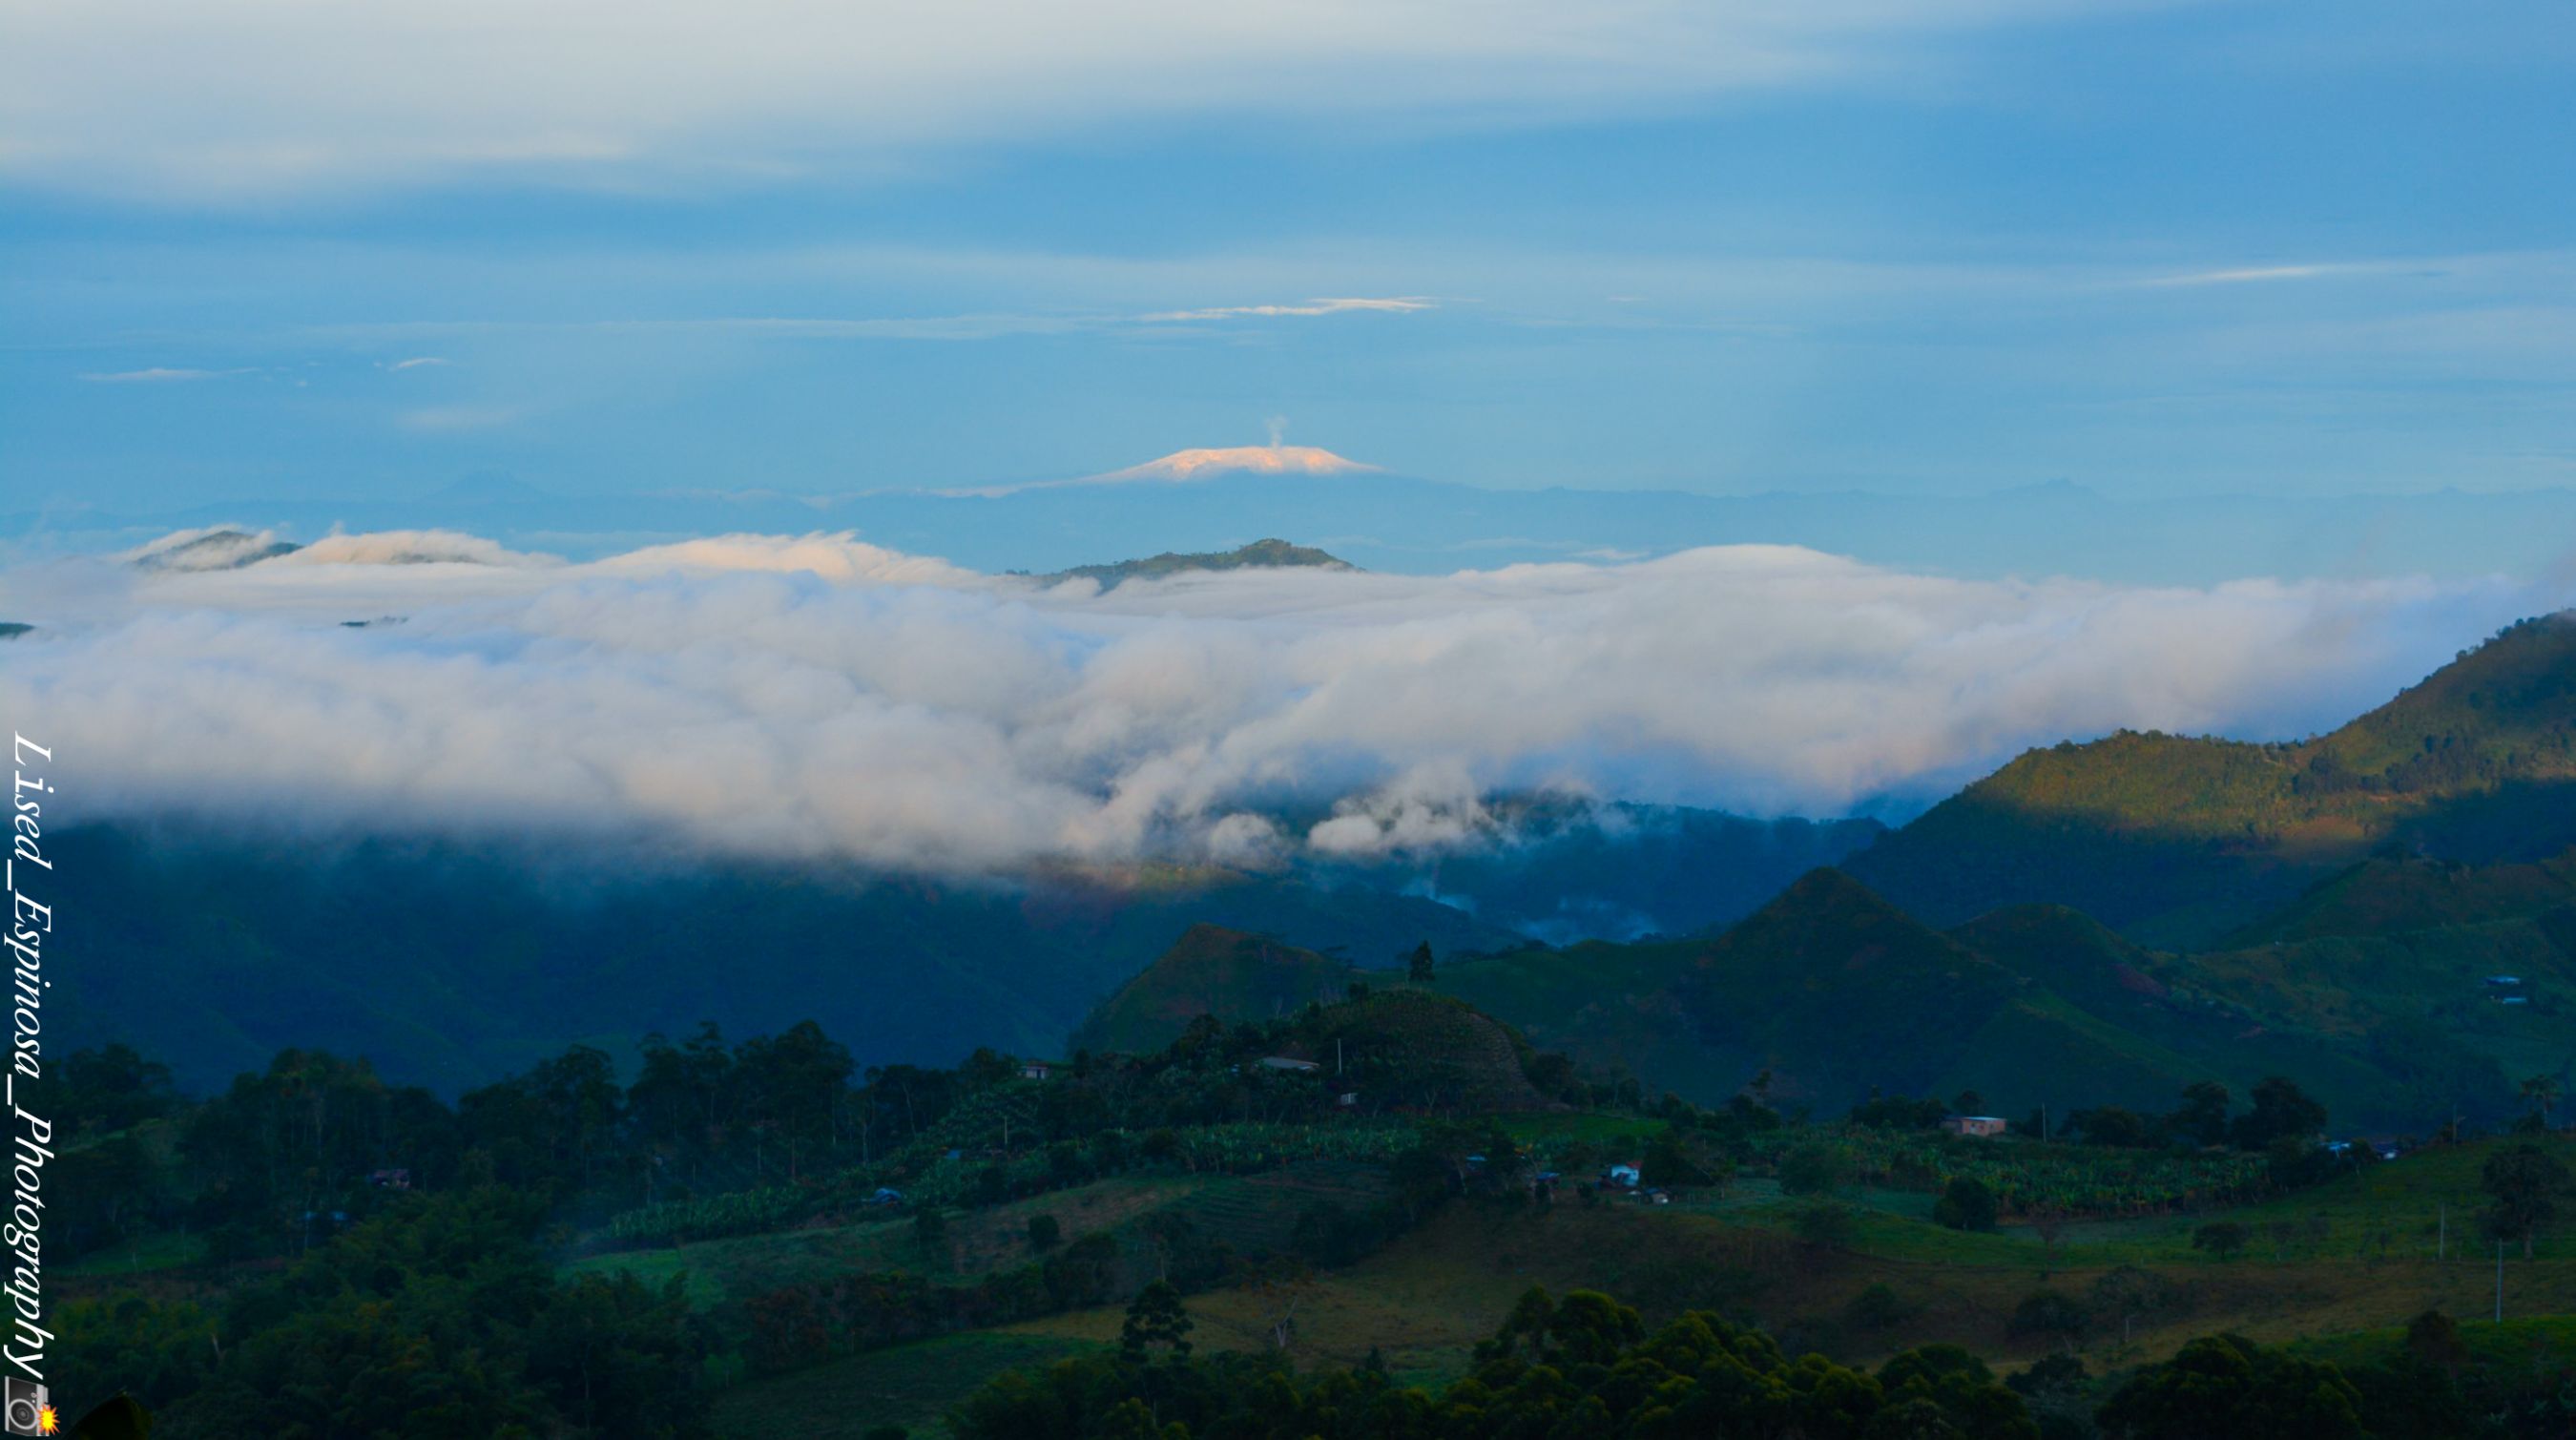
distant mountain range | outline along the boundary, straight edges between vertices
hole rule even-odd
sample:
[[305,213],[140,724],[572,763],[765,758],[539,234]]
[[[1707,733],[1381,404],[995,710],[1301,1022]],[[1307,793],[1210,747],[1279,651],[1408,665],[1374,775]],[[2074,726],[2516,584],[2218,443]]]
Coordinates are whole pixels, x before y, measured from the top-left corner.
[[1120,554],[1225,552],[1261,536],[1295,536],[1367,569],[1418,574],[1541,560],[1654,555],[1713,544],[1796,544],[1890,566],[1969,576],[2072,575],[2135,583],[2208,583],[2251,576],[2307,577],[2549,575],[2576,529],[2576,490],[2278,498],[2221,495],[2123,501],[2065,482],[1946,497],[1815,491],[1736,495],[1582,489],[1501,490],[1380,472],[1311,447],[1187,451],[1085,480],[1012,482],[969,489],[925,488],[822,497],[751,491],[567,497],[502,477],[482,477],[415,498],[258,499],[153,511],[60,506],[0,515],[0,537],[38,548],[124,549],[178,529],[233,525],[316,537],[339,525],[354,530],[461,528],[514,546],[582,557],[710,533],[854,529],[871,542],[987,570],[1052,573]]
[[[1967,1092],[2016,1119],[2047,1106],[2062,1126],[2075,1109],[2111,1105],[2158,1114],[2194,1081],[2217,1080],[2242,1095],[2261,1077],[2285,1074],[2325,1101],[2343,1126],[2422,1134],[2453,1111],[2490,1120],[2512,1106],[2511,1076],[2562,1072],[2571,1059],[2568,1023],[2576,990],[2576,889],[2556,875],[2553,907],[2505,925],[2415,926],[2420,916],[2385,910],[2366,933],[2194,955],[2148,952],[2065,907],[2014,906],[1945,932],[1920,923],[1837,870],[1814,871],[1751,917],[1713,937],[1632,945],[1597,943],[1453,959],[1436,968],[1430,988],[1517,1027],[1532,1045],[1709,1104],[1765,1073],[1774,1101],[1833,1114],[1880,1093],[1952,1097]],[[1168,1042],[1202,1013],[1227,1022],[1274,1018],[1361,984],[1402,985],[1401,972],[1372,973],[1275,941],[1202,925],[1113,995],[1074,1033],[1077,1046],[1144,1051]],[[2410,862],[2386,861],[2343,879],[2347,891],[2415,888]],[[2502,1006],[2489,976],[2503,966],[2522,1005]]]
[[1509,829],[1479,853],[1306,865],[1276,874],[1166,865],[1047,871],[1007,882],[898,879],[830,866],[766,866],[687,858],[586,857],[450,841],[388,838],[353,846],[256,841],[193,828],[93,827],[64,832],[54,901],[85,919],[83,963],[65,969],[54,1002],[77,1034],[131,1040],[204,1087],[288,1044],[319,1044],[370,1056],[390,1075],[449,1088],[477,1082],[584,1038],[622,1055],[648,1030],[682,1033],[711,1018],[735,1033],[769,1032],[812,1017],[874,1062],[950,1063],[977,1045],[1050,1054],[1091,1007],[1197,923],[1214,923],[1333,954],[1336,964],[1383,965],[1425,941],[1443,955],[1512,949],[1541,934],[1560,939],[1690,928],[1743,915],[1805,869],[1849,853],[1879,833],[1874,823],[1761,822],[1699,811],[1617,806],[1590,820],[1579,802],[1498,801]]
[[[2561,616],[2517,624],[2372,713],[2312,742],[2272,747],[2139,734],[2030,753],[1903,828],[1806,875],[1742,921],[1705,936],[1447,957],[1436,986],[1526,1031],[1533,1042],[1708,1102],[1768,1069],[1778,1094],[1831,1112],[1876,1093],[1979,1094],[1997,1108],[2114,1104],[2154,1110],[2200,1078],[2243,1088],[2264,1074],[2289,1074],[2360,1126],[2421,1130],[2453,1108],[2489,1117],[2509,1107],[2510,1079],[2576,1070],[2576,623]],[[1203,928],[1114,995],[1077,1034],[1100,1043],[1149,1042],[1197,1012],[1253,1019],[1347,984],[1357,973],[1324,958]]]
[[1872,1094],[1978,1091],[1993,1108],[2166,1105],[2191,1080],[2291,1075],[2357,1126],[2420,1131],[2453,1108],[2493,1116],[2519,1077],[2576,1070],[2576,620],[2519,623],[2378,709],[2319,739],[2269,746],[2137,734],[2031,752],[1893,833],[1866,822],[1779,822],[1543,796],[1494,797],[1484,840],[1452,853],[1301,863],[1271,873],[1150,865],[946,884],[827,869],[549,855],[428,840],[314,848],[136,827],[49,834],[61,910],[83,916],[83,950],[51,1000],[72,1034],[133,1040],[202,1088],[290,1043],[372,1055],[390,1075],[457,1088],[584,1039],[623,1055],[648,1030],[773,1031],[812,1017],[870,1061],[948,1061],[979,1044],[1024,1054],[1157,1045],[1198,1013],[1269,1017],[1365,981],[1399,985],[1402,954],[1429,942],[1439,989],[1582,1061],[1705,1101],[1768,1069],[1780,1098],[1833,1112]]

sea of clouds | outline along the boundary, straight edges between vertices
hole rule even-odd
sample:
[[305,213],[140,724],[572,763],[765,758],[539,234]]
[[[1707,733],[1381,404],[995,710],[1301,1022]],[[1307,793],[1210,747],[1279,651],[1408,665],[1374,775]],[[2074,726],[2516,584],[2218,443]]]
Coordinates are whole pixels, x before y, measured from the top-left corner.
[[[1532,787],[1775,814],[1904,813],[2031,746],[2126,727],[2287,739],[2340,724],[2514,618],[2559,607],[2566,597],[2512,581],[2241,582],[2205,588],[2128,588],[2081,581],[1990,582],[1901,573],[1794,547],[1717,546],[1638,563],[1525,565],[1428,577],[1292,569],[1198,574],[1113,588],[981,574],[838,535],[716,537],[573,564],[444,531],[344,536],[236,568],[139,567],[133,556],[26,566],[0,576],[0,616],[39,628],[0,647],[0,716],[56,749],[64,812],[104,819],[186,815],[251,829],[649,838],[735,856],[838,859],[934,873],[997,872],[1041,862],[1173,858],[1243,864],[1472,842],[1491,829],[1481,798]],[[1285,810],[1331,817],[1283,831]],[[200,547],[228,567],[244,546]]]

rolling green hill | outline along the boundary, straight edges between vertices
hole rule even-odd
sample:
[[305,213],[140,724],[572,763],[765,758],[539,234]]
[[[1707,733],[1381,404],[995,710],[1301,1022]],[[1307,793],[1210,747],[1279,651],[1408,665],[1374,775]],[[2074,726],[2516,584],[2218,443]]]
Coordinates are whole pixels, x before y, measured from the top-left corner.
[[1227,1023],[1280,1017],[1308,1005],[1340,999],[1357,972],[1341,961],[1266,938],[1203,923],[1191,927],[1169,950],[1112,994],[1077,1028],[1069,1044],[1076,1049],[1137,1053],[1160,1049],[1179,1037],[1195,1018],[1210,1014]]
[[[2566,972],[2537,920],[2186,955],[2150,951],[2064,906],[2019,906],[1993,912],[1945,934],[1928,928],[1837,871],[1809,875],[1756,915],[1713,940],[1535,949],[1443,966],[1437,984],[1524,1030],[1533,1043],[1709,1104],[1767,1068],[1778,1100],[1835,1113],[1878,1091],[1949,1096],[1971,1088],[2004,1114],[2109,1104],[2160,1112],[2193,1080],[2217,1079],[2241,1095],[2265,1075],[2285,1074],[2325,1100],[2340,1122],[2369,1130],[2429,1131],[2456,1105],[2474,1117],[2508,1112],[2511,1076],[2558,1070],[2572,1059],[2553,995]],[[2518,1008],[2493,1005],[2476,968],[2502,955],[2519,962],[2540,994]]]
[[2131,732],[2027,753],[1851,859],[1846,867],[1899,905],[1938,924],[1957,924],[2004,905],[2039,902],[2071,905],[2148,944],[2204,945],[2292,901],[2315,882],[2389,844],[2466,862],[2534,861],[2576,844],[2576,620],[2558,615],[2518,623],[2379,708],[2328,735],[2298,744],[2268,745]]
[[1309,1060],[1363,1088],[1371,1108],[1392,1105],[1493,1111],[1531,1109],[1546,1103],[1524,1075],[1524,1041],[1496,1019],[1460,998],[1395,983],[1389,974],[1368,976],[1328,957],[1253,935],[1205,924],[1193,927],[1172,949],[1105,1001],[1074,1033],[1073,1048],[1095,1052],[1144,1053],[1171,1045],[1202,1015],[1230,1025],[1294,1017],[1293,1047],[1283,1058]]
[[[1589,945],[1468,961],[1442,970],[1438,984],[1524,1029],[1534,1043],[1594,1065],[1628,1067],[1647,1084],[1711,1104],[1767,1069],[1777,1101],[1836,1113],[1880,1090],[1910,1095],[1976,1088],[1994,1105],[2163,1103],[2205,1069],[2066,999],[2044,983],[1918,922],[1839,871],[1819,869],[1744,922],[1714,939],[1629,946]],[[2030,969],[2081,968],[2082,959],[2051,960]]]

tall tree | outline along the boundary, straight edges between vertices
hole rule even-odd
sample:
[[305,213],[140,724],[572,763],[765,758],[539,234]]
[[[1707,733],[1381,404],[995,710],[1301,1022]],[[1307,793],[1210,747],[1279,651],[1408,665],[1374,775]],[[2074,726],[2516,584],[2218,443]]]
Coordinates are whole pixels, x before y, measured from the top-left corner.
[[2519,1240],[2526,1260],[2531,1257],[2535,1232],[2556,1218],[2558,1205],[2570,1186],[2570,1174],[2566,1166],[2539,1146],[2526,1141],[2490,1155],[2481,1169],[2481,1185],[2491,1200],[2484,1217],[2489,1235],[2500,1240]]
[[2549,1128],[2550,1113],[2561,1094],[2561,1085],[2556,1075],[2542,1074],[2532,1076],[2522,1081],[2518,1089],[2526,1104],[2536,1111],[2543,1129]]
[[1143,1359],[1159,1347],[1176,1359],[1186,1359],[1194,1347],[1186,1337],[1194,1327],[1177,1288],[1162,1279],[1147,1285],[1130,1305],[1121,1330],[1121,1351],[1131,1359]]

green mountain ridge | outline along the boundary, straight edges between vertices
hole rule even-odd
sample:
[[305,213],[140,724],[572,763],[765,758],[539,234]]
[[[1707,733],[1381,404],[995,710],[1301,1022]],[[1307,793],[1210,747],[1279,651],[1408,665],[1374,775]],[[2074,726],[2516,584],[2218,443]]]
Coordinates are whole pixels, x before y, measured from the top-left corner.
[[2028,752],[1850,859],[1846,868],[1886,897],[1935,924],[1954,925],[2009,904],[2066,903],[2147,944],[2205,946],[2297,898],[2317,881],[2387,845],[2472,863],[2536,860],[2576,844],[2576,621],[2563,613],[2515,624],[2380,707],[2327,735],[2295,744],[2260,744],[2135,732]]

